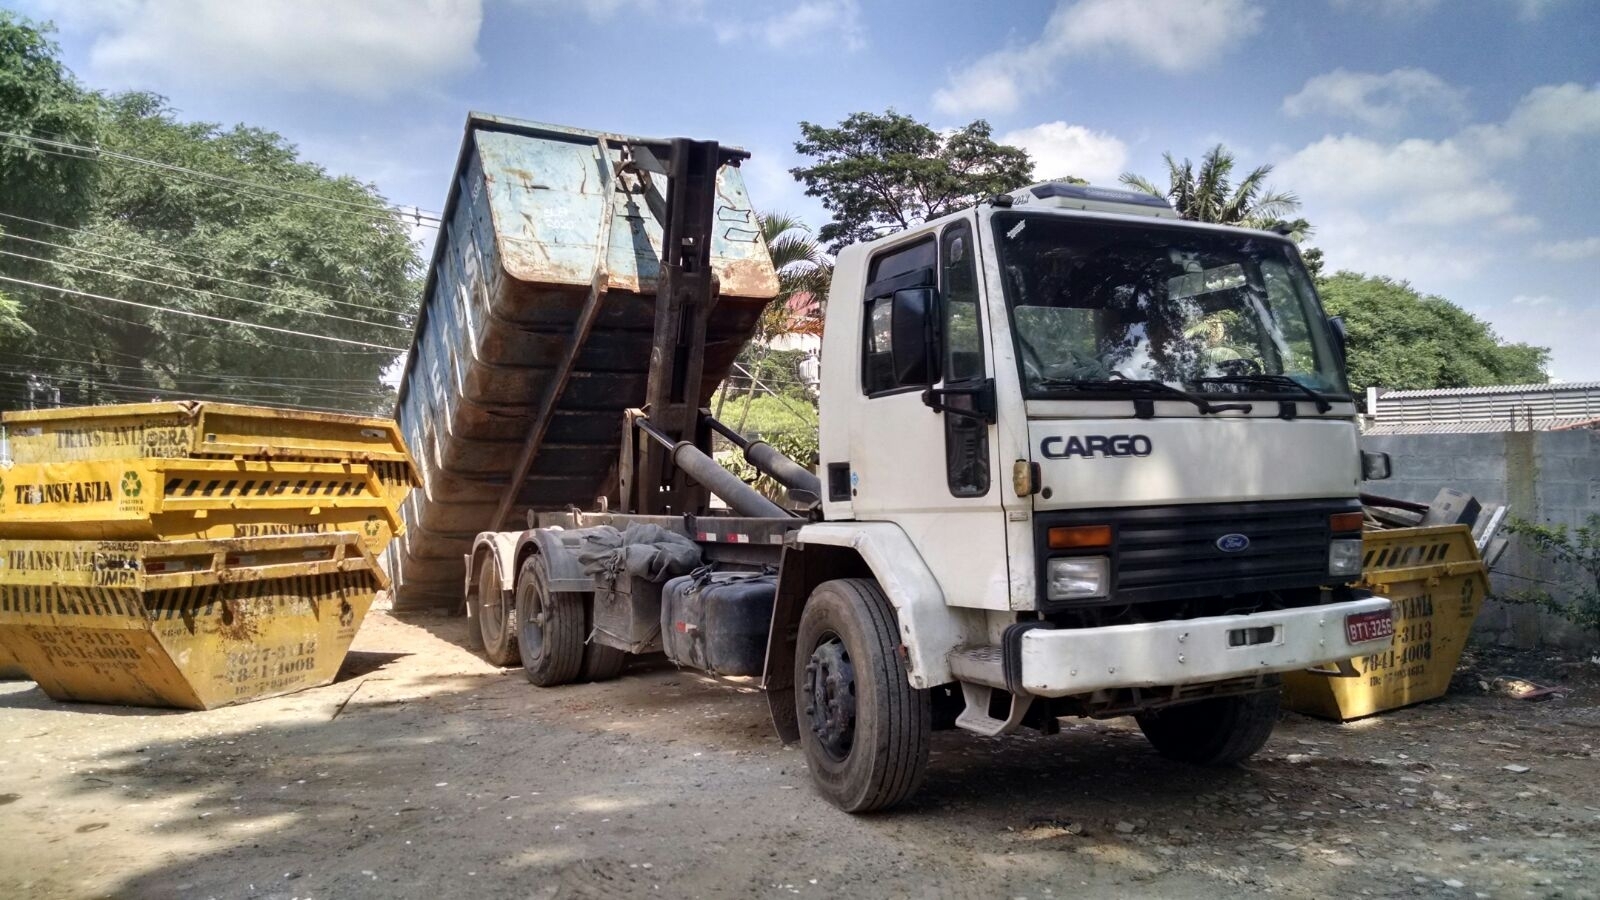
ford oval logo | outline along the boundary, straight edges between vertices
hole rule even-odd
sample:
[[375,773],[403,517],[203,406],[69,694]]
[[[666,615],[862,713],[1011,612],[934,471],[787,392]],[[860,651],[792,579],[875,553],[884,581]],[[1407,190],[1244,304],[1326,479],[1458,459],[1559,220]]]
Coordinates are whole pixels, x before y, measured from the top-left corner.
[[1216,541],[1216,545],[1220,551],[1231,553],[1240,552],[1248,548],[1251,540],[1245,535],[1237,533],[1231,533],[1219,537]]

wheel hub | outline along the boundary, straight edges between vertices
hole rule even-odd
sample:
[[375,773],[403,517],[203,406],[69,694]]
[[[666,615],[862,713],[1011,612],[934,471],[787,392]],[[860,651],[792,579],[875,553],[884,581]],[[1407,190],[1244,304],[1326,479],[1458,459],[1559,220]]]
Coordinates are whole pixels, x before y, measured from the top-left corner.
[[856,699],[853,667],[842,642],[835,636],[830,635],[814,649],[807,663],[804,689],[806,714],[810,728],[827,754],[835,760],[843,760],[849,753],[853,743],[856,715]]

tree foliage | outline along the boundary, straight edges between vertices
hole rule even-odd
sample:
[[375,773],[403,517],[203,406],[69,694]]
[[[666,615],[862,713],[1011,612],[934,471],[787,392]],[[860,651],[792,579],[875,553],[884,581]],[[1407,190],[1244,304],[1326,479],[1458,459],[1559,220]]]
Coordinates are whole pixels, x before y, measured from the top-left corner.
[[1600,638],[1600,514],[1590,514],[1582,526],[1570,530],[1564,525],[1553,526],[1513,518],[1508,525],[1508,533],[1522,538],[1539,555],[1565,574],[1556,585],[1565,597],[1559,597],[1543,590],[1519,592],[1495,598],[1505,602],[1534,605],[1585,629]]
[[[797,317],[790,303],[798,296],[809,295],[808,309],[812,311],[802,318],[819,318],[826,302],[833,271],[833,263],[814,237],[809,227],[797,217],[779,212],[758,215],[758,220],[775,269],[779,279],[779,292],[763,313],[759,334],[763,338],[770,338],[796,329]],[[801,323],[802,330],[812,327],[810,322]]]
[[848,244],[869,240],[954,211],[986,197],[1016,189],[1030,183],[1033,165],[1025,149],[995,142],[989,123],[981,119],[946,134],[891,109],[882,114],[855,112],[833,128],[802,121],[796,151],[814,161],[809,165],[795,168],[790,173],[806,186],[807,195],[819,198],[834,218],[817,235],[834,253]]
[[[1124,173],[1119,180],[1124,184],[1155,196],[1167,198],[1182,218],[1197,221],[1262,228],[1282,222],[1300,207],[1299,198],[1291,192],[1268,189],[1266,182],[1272,171],[1271,165],[1258,166],[1235,184],[1231,181],[1236,157],[1219,143],[1205,153],[1198,168],[1186,157],[1180,164],[1170,152],[1163,154],[1168,170],[1168,187],[1164,190],[1148,179],[1133,173]],[[1297,241],[1310,233],[1310,226],[1303,218],[1288,224]]]
[[[0,8],[0,130],[11,135],[38,134],[69,142],[94,141],[98,124],[98,98],[81,88],[59,62],[59,51],[45,30],[36,28],[14,14]],[[75,225],[86,211],[96,169],[89,162],[16,137],[0,136],[0,211],[31,218],[49,218]],[[0,337],[28,331],[7,283],[0,283]],[[36,274],[36,267],[11,258],[2,269],[18,277]],[[0,234],[15,220],[0,219]]]
[[1503,344],[1487,323],[1441,297],[1420,294],[1407,283],[1383,277],[1341,272],[1319,282],[1318,288],[1328,315],[1344,316],[1348,337],[1348,370],[1352,389],[1360,393],[1370,386],[1397,389],[1422,389],[1546,382],[1547,349],[1519,343]]
[[[31,333],[0,348],[1,404],[15,404],[24,373],[47,376],[70,403],[211,397],[365,411],[387,410],[393,395],[379,378],[398,353],[318,339],[326,335],[383,347],[406,347],[417,294],[418,257],[405,227],[373,186],[334,176],[303,160],[280,135],[257,128],[181,121],[161,97],[146,92],[83,97],[93,126],[62,140],[88,149],[65,151],[85,192],[77,212],[30,198],[28,188],[0,198],[0,209],[44,224],[5,219],[9,233],[0,242],[6,271],[15,263],[30,266],[35,281],[76,291],[213,317],[215,321],[53,291],[12,287]],[[0,120],[19,133],[37,136],[50,129],[13,98],[69,96],[76,87],[48,44],[34,72],[58,86],[0,94]],[[4,33],[29,30],[25,24],[5,20]],[[263,331],[248,324],[273,326],[285,332]],[[150,166],[115,154],[156,162]]]

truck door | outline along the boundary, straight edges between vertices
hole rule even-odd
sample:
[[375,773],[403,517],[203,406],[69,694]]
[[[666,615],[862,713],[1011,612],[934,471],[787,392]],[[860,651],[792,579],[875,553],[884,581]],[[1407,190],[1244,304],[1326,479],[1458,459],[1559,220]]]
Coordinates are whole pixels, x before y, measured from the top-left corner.
[[[1005,518],[994,458],[994,426],[977,412],[982,404],[976,394],[989,384],[977,251],[971,223],[963,220],[946,226],[938,233],[880,251],[868,260],[861,369],[863,398],[855,405],[850,444],[856,518],[896,521],[908,533],[953,605],[998,609],[1009,608]],[[925,384],[899,385],[889,361],[896,330],[892,326],[895,291],[920,287],[936,287],[938,346],[934,391]],[[930,403],[947,407],[948,411],[930,410]]]

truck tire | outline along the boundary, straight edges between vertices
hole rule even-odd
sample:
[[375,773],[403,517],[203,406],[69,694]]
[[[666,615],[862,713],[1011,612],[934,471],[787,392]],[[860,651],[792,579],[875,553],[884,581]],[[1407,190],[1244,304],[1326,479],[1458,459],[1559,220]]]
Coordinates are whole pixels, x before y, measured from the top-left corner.
[[920,785],[928,765],[931,724],[929,691],[911,688],[893,610],[881,588],[871,579],[841,579],[822,583],[813,590],[801,616],[795,660],[795,701],[803,749],[818,792],[839,808],[852,813],[882,810],[906,800]]
[[502,667],[515,665],[519,659],[516,628],[516,611],[501,588],[499,572],[492,555],[486,555],[480,566],[475,604],[481,649],[485,657],[491,664]]
[[516,605],[520,622],[518,647],[526,678],[536,686],[547,687],[570,683],[579,677],[585,655],[585,604],[583,594],[565,592],[552,594],[547,590],[548,572],[546,561],[540,553],[532,553],[521,564],[517,578]]
[[585,645],[579,679],[585,681],[596,682],[612,680],[620,676],[626,662],[627,652],[591,640]]
[[1227,766],[1239,763],[1256,753],[1268,740],[1278,717],[1281,693],[1274,684],[1273,690],[1245,695],[1208,699],[1167,708],[1135,716],[1138,725],[1157,752],[1170,759],[1204,766]]

